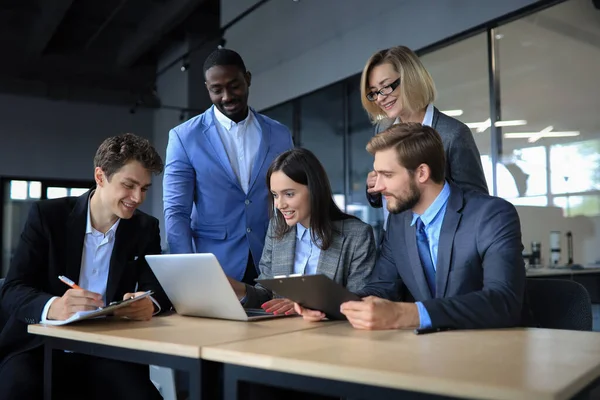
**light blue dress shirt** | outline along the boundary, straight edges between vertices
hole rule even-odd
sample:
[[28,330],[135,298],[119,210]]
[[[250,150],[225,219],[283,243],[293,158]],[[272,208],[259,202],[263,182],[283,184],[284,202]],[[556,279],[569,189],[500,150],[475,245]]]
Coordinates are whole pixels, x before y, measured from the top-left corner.
[[[422,215],[417,214],[413,212],[413,216],[411,226],[415,224],[418,218],[421,218],[429,244],[429,248],[434,268],[437,271],[436,265],[441,229],[446,210],[447,204],[450,194],[450,187],[446,181],[442,190],[433,202]],[[426,309],[421,302],[416,302],[419,314],[420,324],[421,330],[432,327],[431,319]]]
[[297,231],[293,274],[312,275],[316,274],[321,250],[312,240],[311,235],[311,230],[304,227],[301,223],[296,224]]

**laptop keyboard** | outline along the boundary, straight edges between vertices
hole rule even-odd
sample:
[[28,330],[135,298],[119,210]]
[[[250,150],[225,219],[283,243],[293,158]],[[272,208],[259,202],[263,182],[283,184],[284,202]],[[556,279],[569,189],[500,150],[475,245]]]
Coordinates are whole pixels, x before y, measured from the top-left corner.
[[252,317],[259,316],[263,316],[274,315],[271,313],[269,313],[265,311],[262,309],[246,309],[245,311],[247,315],[247,316]]

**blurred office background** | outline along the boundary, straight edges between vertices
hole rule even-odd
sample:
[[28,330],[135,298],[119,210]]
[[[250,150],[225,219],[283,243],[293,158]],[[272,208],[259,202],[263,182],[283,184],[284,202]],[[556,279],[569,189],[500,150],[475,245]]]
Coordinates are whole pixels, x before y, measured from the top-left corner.
[[[480,150],[490,192],[517,204],[523,227],[523,240],[527,252],[534,241],[541,242],[543,258],[548,261],[550,231],[561,231],[563,263],[567,257],[566,232],[574,234],[574,261],[585,266],[600,262],[600,119],[595,98],[600,89],[600,2],[589,0],[545,1],[521,0],[486,1],[474,0],[277,0],[267,1],[247,0],[10,0],[0,3],[0,49],[3,55],[0,69],[0,170],[2,261],[0,277],[4,276],[31,203],[37,199],[76,195],[92,185],[92,159],[98,145],[105,137],[129,131],[150,138],[164,157],[169,129],[211,105],[204,87],[202,62],[218,44],[239,51],[253,75],[250,103],[256,109],[284,123],[292,130],[296,144],[313,150],[326,167],[338,204],[379,229],[383,211],[368,207],[365,196],[365,177],[372,167],[372,159],[364,149],[374,130],[360,104],[359,73],[371,53],[400,43],[416,50],[433,76],[439,94],[435,106],[469,125]],[[157,177],[142,209],[162,220],[162,177]],[[235,19],[255,5],[260,5],[239,20]]]

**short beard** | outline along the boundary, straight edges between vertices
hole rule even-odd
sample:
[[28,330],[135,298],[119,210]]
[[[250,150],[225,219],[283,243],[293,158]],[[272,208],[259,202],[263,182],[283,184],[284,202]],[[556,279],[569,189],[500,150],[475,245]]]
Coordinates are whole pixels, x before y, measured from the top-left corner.
[[395,197],[396,203],[393,207],[390,202],[387,203],[387,207],[388,211],[392,214],[399,214],[412,209],[418,204],[421,198],[421,194],[415,182],[411,180],[410,185],[410,190],[407,198],[402,200]]

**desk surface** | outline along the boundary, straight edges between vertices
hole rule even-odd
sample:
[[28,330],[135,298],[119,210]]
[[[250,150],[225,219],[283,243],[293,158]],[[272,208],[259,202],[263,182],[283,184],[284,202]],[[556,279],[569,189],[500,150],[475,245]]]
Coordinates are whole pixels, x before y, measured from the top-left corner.
[[[200,358],[203,346],[234,342],[239,340],[258,339],[280,334],[302,330],[320,328],[321,324],[306,322],[300,317],[277,318],[248,322],[230,321],[213,319],[186,317],[175,314],[153,317],[149,322],[121,320],[92,320],[64,326],[29,325],[28,332],[33,334],[75,340],[88,343],[108,345],[118,347],[192,358]],[[329,322],[326,324],[335,324],[340,322]]]
[[550,276],[575,275],[596,274],[600,274],[600,268],[587,268],[576,270],[564,268],[549,268],[531,268],[527,269],[526,273],[527,277],[537,277]]
[[266,340],[252,340],[224,345],[204,347],[203,352],[204,359],[282,372],[378,386],[468,398],[495,399],[567,399],[578,392],[600,375],[600,333],[534,329],[474,331],[452,331],[418,336],[409,331],[359,331],[344,323],[322,328],[274,336]]

